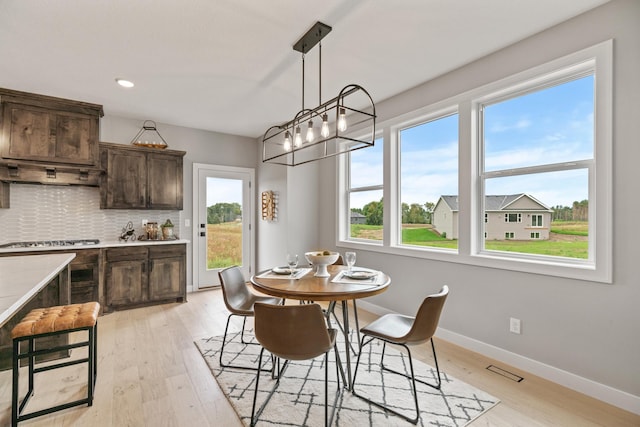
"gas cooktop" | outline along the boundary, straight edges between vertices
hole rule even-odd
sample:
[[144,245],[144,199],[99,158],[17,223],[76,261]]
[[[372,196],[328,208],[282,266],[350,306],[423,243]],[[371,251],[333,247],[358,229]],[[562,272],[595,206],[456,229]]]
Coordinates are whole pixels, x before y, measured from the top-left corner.
[[78,240],[58,240],[40,241],[18,242],[14,242],[0,245],[0,249],[4,249],[7,248],[11,249],[22,248],[28,248],[49,247],[72,246],[77,246],[94,245],[99,243],[99,239],[82,239]]

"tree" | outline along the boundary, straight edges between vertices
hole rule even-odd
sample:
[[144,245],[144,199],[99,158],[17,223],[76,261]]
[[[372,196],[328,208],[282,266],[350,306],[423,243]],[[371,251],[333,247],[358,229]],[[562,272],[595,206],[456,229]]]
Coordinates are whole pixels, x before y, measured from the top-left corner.
[[378,202],[374,201],[367,204],[362,208],[362,214],[366,216],[366,225],[383,225],[383,201],[382,199]]
[[240,204],[233,202],[235,203],[218,203],[214,205],[207,207],[207,224],[216,224],[235,221],[237,218],[242,216],[242,210]]

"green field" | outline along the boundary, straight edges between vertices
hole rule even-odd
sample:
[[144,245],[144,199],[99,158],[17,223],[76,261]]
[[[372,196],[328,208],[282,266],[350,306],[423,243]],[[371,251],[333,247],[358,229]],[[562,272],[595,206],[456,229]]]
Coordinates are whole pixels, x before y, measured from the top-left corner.
[[228,222],[219,224],[207,224],[207,265],[208,269],[224,268],[230,266],[242,264],[242,222]]
[[[552,237],[548,240],[521,241],[511,240],[491,240],[485,242],[485,248],[489,250],[535,254],[583,259],[588,258],[588,222],[567,222],[555,221],[551,228]],[[430,225],[403,225],[402,234],[402,243],[410,245],[457,249],[457,240],[448,240],[432,230]],[[354,224],[351,228],[351,237],[375,240],[382,240],[382,226],[377,226]]]

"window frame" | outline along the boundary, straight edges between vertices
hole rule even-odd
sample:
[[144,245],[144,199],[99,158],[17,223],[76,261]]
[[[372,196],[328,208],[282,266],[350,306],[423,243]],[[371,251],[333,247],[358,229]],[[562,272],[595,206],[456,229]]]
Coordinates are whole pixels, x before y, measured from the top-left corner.
[[[344,196],[345,160],[337,155],[338,181],[338,220],[336,247],[360,249],[426,259],[604,283],[612,283],[612,186],[613,72],[613,39],[598,44],[485,85],[378,123],[378,131],[383,133],[384,147],[383,188],[385,233],[381,245],[344,239]],[[508,253],[482,250],[485,222],[481,173],[482,167],[478,113],[483,101],[512,93],[519,87],[528,92],[535,86],[544,87],[548,82],[569,79],[590,71],[595,74],[594,91],[594,148],[593,159],[586,162],[573,162],[575,168],[587,168],[590,206],[589,213],[589,259],[585,260],[524,254],[512,252]],[[399,192],[400,157],[397,130],[447,111],[457,111],[459,119],[458,168],[459,207],[458,224],[460,237],[457,251],[426,247],[400,245],[401,211]],[[534,167],[535,172],[544,172],[548,165]]]

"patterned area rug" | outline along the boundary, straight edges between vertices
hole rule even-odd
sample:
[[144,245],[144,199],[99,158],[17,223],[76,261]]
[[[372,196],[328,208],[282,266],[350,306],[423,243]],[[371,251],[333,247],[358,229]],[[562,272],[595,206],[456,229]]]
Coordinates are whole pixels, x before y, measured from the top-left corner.
[[[260,417],[257,425],[298,426],[324,426],[324,356],[312,360],[290,362],[276,392]],[[421,415],[418,426],[464,426],[497,404],[500,400],[486,393],[448,375],[441,370],[442,386],[440,391],[417,382],[419,404]],[[393,406],[400,412],[413,417],[414,406],[409,379],[386,371],[382,375],[379,362],[383,345],[376,339],[372,344],[366,346],[357,375],[356,389],[358,393]],[[211,370],[218,383],[245,425],[249,426],[255,386],[256,371],[220,367],[219,360],[222,336],[199,339],[195,343]],[[395,415],[386,412],[355,396],[350,391],[344,391],[339,401],[333,425],[338,426],[411,426],[412,424]],[[223,362],[257,367],[260,345],[242,345],[239,332],[228,335]],[[385,366],[406,372],[409,368],[407,355],[388,346],[385,352]],[[434,382],[435,369],[414,359],[415,376],[429,382]],[[335,354],[331,352],[329,358],[329,406],[334,401],[336,390]],[[270,373],[262,371],[257,405],[258,409],[273,385]],[[266,351],[262,361],[266,368],[270,368],[270,360]],[[344,344],[340,341],[338,347],[344,364]],[[256,342],[251,333],[245,333],[245,338]],[[356,357],[352,357],[352,365],[355,370]]]

